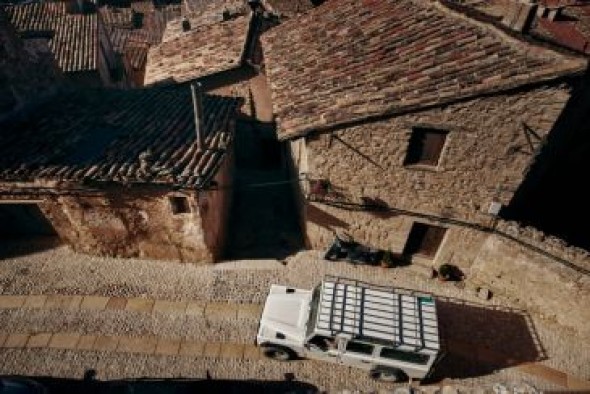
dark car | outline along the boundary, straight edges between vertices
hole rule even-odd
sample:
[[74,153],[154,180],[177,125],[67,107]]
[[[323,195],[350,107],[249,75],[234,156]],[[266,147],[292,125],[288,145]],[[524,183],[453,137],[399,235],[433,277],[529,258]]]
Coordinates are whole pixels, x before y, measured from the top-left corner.
[[0,378],[0,394],[49,394],[48,390],[41,384],[31,379],[19,377],[5,376]]

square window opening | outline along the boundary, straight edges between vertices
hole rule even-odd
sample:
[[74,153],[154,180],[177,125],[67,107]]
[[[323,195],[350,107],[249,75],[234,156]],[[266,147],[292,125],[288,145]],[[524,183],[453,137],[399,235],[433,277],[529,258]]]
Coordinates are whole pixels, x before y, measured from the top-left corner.
[[187,197],[179,196],[173,196],[169,198],[171,210],[174,215],[185,213],[189,213],[191,212],[189,203]]
[[442,151],[445,144],[448,133],[448,131],[439,129],[419,127],[414,127],[409,142],[408,150],[404,161],[404,165],[418,165],[437,166],[439,163]]

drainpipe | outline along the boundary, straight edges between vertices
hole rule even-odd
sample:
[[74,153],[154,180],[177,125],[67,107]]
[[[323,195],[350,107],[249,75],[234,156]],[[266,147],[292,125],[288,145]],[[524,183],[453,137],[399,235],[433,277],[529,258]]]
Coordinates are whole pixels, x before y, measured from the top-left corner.
[[205,150],[204,136],[204,132],[203,117],[204,119],[202,102],[203,98],[203,92],[201,83],[197,82],[193,82],[191,86],[192,97],[195,122],[195,128],[197,140],[197,145],[199,150]]

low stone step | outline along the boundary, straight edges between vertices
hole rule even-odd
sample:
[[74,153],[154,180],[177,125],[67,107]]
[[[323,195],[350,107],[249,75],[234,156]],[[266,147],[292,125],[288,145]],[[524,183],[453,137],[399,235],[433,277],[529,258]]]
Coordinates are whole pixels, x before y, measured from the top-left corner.
[[50,349],[89,351],[105,352],[134,353],[152,355],[222,358],[228,358],[246,360],[260,360],[263,356],[259,348],[252,344],[221,342],[213,342],[193,341],[182,339],[159,338],[150,336],[134,337],[122,336],[85,335],[78,333],[0,333],[0,349],[37,349],[41,348]]
[[132,312],[148,313],[181,314],[196,316],[205,316],[211,318],[236,318],[240,319],[253,318],[258,319],[262,312],[262,304],[246,304],[194,301],[176,301],[158,300],[146,298],[129,298],[73,295],[0,295],[0,309],[61,309],[73,311],[82,310],[124,310]]

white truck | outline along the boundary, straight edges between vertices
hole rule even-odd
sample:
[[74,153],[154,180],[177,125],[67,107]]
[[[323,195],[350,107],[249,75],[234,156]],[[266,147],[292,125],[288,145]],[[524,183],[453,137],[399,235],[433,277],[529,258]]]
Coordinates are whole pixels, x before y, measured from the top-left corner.
[[262,313],[256,341],[267,357],[285,361],[299,357],[310,358],[357,367],[369,371],[371,378],[387,381],[401,381],[408,378],[422,379],[428,376],[441,354],[436,305],[435,300],[429,295],[408,290],[376,285],[339,277],[327,276],[314,290],[304,290],[278,285],[272,285]]

